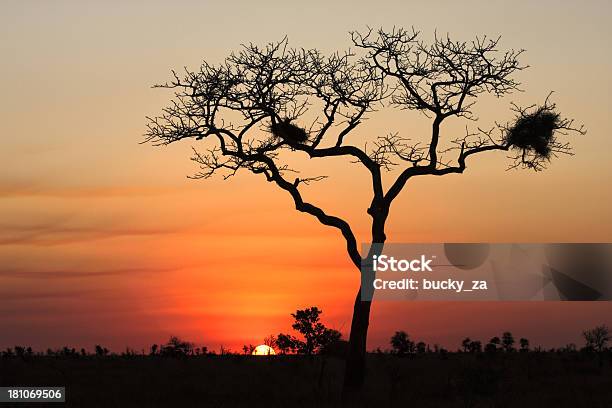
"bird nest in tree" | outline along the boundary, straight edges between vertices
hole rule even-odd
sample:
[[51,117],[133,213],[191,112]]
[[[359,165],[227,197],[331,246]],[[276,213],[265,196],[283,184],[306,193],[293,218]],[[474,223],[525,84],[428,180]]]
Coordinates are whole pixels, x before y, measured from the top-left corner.
[[293,142],[302,143],[308,140],[308,135],[305,129],[290,123],[290,119],[284,119],[279,122],[273,122],[270,126],[270,130],[273,135],[287,141]]
[[522,112],[513,125],[507,129],[506,138],[506,142],[512,146],[533,154],[542,159],[549,159],[554,152],[555,142],[555,131],[563,126],[563,120],[558,113],[554,112],[551,106],[544,106],[538,108],[530,113]]

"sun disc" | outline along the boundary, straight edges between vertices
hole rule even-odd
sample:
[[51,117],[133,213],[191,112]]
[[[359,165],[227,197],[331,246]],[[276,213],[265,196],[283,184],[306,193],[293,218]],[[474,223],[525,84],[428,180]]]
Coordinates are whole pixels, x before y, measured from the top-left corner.
[[252,353],[252,355],[274,355],[276,354],[273,348],[270,347],[266,345],[260,345],[256,347]]

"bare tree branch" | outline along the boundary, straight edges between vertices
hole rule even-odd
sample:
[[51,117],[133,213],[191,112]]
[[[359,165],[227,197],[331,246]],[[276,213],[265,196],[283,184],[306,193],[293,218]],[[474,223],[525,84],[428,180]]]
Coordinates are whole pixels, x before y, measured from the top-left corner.
[[[368,212],[372,218],[372,242],[385,242],[384,228],[391,204],[411,177],[422,175],[441,175],[464,172],[468,157],[487,151],[512,151],[513,167],[525,167],[540,170],[555,154],[571,154],[569,145],[557,141],[556,134],[566,131],[584,132],[582,128],[574,128],[572,121],[560,117],[547,99],[543,107],[513,108],[517,116],[512,123],[497,126],[498,137],[493,137],[493,131],[466,132],[464,137],[446,140],[448,147],[440,147],[443,121],[452,116],[475,120],[471,109],[479,95],[486,93],[501,97],[519,88],[513,74],[525,68],[518,60],[523,50],[498,52],[499,39],[478,38],[467,43],[436,35],[430,45],[420,39],[418,31],[395,28],[390,31],[351,32],[352,43],[362,55],[353,52],[335,53],[326,57],[317,50],[289,48],[287,39],[261,47],[249,43],[217,65],[204,62],[196,72],[185,69],[181,75],[173,71],[171,82],[156,86],[174,91],[174,98],[158,117],[148,118],[146,140],[156,145],[164,145],[185,139],[202,140],[209,148],[194,151],[193,159],[202,170],[192,177],[205,178],[218,174],[227,179],[243,169],[266,177],[290,194],[299,210],[313,215],[322,223],[339,229],[345,237],[352,261],[357,265],[358,254],[353,233],[346,222],[303,200],[299,188],[324,179],[325,175],[296,177],[292,183],[287,177],[297,170],[282,162],[283,151],[303,152],[310,158],[347,157],[361,164],[370,173],[372,197]],[[425,113],[432,121],[428,143],[414,142],[393,133],[377,138],[369,148],[347,143],[354,131],[373,111],[386,105]],[[526,141],[518,141],[517,135],[533,117],[551,117],[555,117],[545,147],[534,146],[540,135]],[[389,171],[398,167],[401,171],[386,192],[383,187],[381,170]],[[306,130],[304,124],[307,112],[315,118]]]

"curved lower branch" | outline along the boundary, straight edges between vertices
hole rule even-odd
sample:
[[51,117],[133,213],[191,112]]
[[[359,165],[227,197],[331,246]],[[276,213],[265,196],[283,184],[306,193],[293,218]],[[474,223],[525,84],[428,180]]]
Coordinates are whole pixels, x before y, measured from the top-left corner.
[[325,225],[334,227],[340,230],[346,241],[347,247],[347,251],[352,262],[357,268],[361,268],[361,256],[358,249],[356,239],[349,224],[345,221],[338,217],[327,214],[320,208],[310,203],[304,201],[296,185],[286,180],[276,171],[272,169],[272,173],[267,175],[269,181],[273,181],[281,188],[289,193],[293,198],[297,210],[311,215],[317,218],[319,222]]

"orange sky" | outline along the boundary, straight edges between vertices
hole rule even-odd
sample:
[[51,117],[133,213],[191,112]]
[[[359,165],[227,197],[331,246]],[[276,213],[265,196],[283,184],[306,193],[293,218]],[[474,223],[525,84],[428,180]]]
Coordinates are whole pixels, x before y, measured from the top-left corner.
[[[156,114],[171,96],[149,86],[168,79],[170,68],[196,67],[203,58],[214,63],[244,42],[264,43],[287,35],[293,46],[316,47],[327,52],[348,47],[347,31],[372,26],[413,25],[429,38],[435,29],[466,41],[477,34],[502,35],[501,47],[527,48],[522,61],[532,67],[517,76],[526,91],[503,100],[484,99],[476,108],[482,127],[510,119],[509,101],[525,104],[541,102],[552,89],[559,109],[585,123],[590,134],[573,139],[576,156],[559,158],[546,172],[506,171],[508,160],[496,153],[471,160],[467,174],[413,180],[394,204],[387,231],[391,242],[489,241],[494,242],[612,242],[610,132],[611,54],[610,4],[606,1],[574,2],[445,2],[307,2],[297,6],[287,2],[181,2],[177,6],[154,2],[7,2],[0,17],[0,77],[3,93],[0,103],[0,286],[0,347],[22,343],[39,349],[67,344],[90,347],[99,342],[117,350],[127,346],[139,348],[175,334],[216,349],[221,344],[237,349],[244,343],[259,343],[268,334],[289,330],[291,311],[315,304],[324,310],[324,321],[347,335],[358,276],[349,263],[340,234],[295,211],[289,197],[259,177],[243,174],[232,180],[191,181],[184,177],[197,171],[189,160],[190,143],[160,149],[141,144],[146,115]],[[612,324],[610,303],[537,303],[509,304],[382,303],[374,305],[369,347],[385,346],[392,331],[404,329],[417,338],[454,347],[467,335],[485,340],[507,329],[547,346],[579,341],[580,330],[598,323]],[[321,206],[350,220],[359,237],[367,237],[367,180],[354,164],[337,160],[316,169],[333,177],[312,187],[306,194]],[[429,122],[419,115],[395,111],[381,113],[361,127],[355,137],[396,131],[407,137],[426,137]],[[456,120],[445,127],[445,135],[463,131],[465,123]]]

